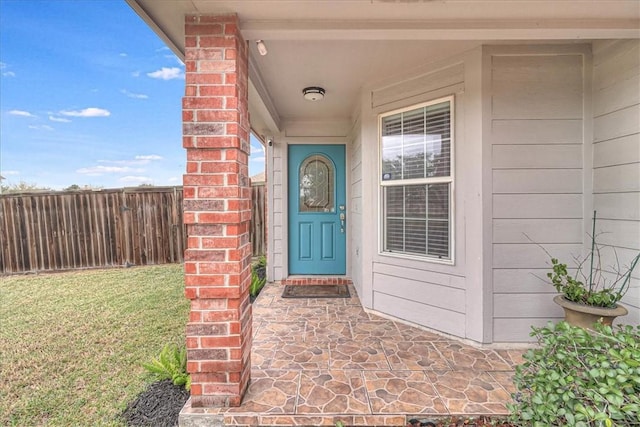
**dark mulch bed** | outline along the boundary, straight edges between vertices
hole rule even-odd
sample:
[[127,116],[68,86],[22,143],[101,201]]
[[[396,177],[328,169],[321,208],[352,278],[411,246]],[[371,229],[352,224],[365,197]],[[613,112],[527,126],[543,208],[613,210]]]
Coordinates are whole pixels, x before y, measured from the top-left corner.
[[450,417],[435,417],[431,420],[414,418],[409,420],[407,427],[482,427],[486,426],[499,427],[516,427],[505,421],[503,417],[494,417],[494,418],[486,416],[468,417],[462,417],[452,416]]
[[159,382],[153,383],[132,402],[128,406],[122,415],[128,426],[137,426],[173,427],[178,425],[178,415],[191,394],[183,387],[174,385],[171,380],[165,380]]

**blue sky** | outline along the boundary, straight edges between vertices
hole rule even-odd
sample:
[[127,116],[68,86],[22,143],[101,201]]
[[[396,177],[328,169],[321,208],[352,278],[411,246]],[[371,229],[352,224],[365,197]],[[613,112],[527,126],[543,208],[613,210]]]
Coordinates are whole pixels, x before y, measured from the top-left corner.
[[[181,99],[184,94],[184,65],[146,25],[124,1],[116,0],[0,0],[0,175],[5,177],[4,185],[25,182],[58,189],[74,184],[114,188],[144,184],[163,185],[180,185],[185,168],[185,153],[181,143]],[[252,139],[250,175],[263,171],[264,155],[260,143]]]

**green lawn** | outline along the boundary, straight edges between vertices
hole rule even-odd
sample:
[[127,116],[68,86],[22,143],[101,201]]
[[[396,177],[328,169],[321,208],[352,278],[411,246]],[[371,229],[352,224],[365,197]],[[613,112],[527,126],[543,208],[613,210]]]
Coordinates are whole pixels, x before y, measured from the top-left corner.
[[35,425],[68,426],[125,425],[118,417],[130,401],[143,390],[149,379],[141,365],[157,355],[166,343],[183,344],[189,304],[183,295],[182,265],[159,266],[20,276],[0,277],[0,425],[30,426]]

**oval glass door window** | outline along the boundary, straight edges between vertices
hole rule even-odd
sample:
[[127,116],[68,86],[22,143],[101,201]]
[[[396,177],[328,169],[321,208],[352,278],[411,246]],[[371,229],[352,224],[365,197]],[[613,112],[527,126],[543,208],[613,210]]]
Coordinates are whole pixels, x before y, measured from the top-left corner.
[[333,164],[326,156],[315,154],[306,158],[302,163],[300,168],[299,183],[300,197],[299,210],[301,213],[310,212],[335,212],[334,197],[334,180],[335,172]]

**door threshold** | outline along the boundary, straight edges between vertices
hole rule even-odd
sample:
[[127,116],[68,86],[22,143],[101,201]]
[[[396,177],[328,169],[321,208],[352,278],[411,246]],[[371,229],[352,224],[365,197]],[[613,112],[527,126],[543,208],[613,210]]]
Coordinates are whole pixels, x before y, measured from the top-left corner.
[[316,285],[339,284],[344,284],[348,285],[353,284],[352,280],[346,276],[314,276],[294,275],[281,280],[279,284],[286,285]]

